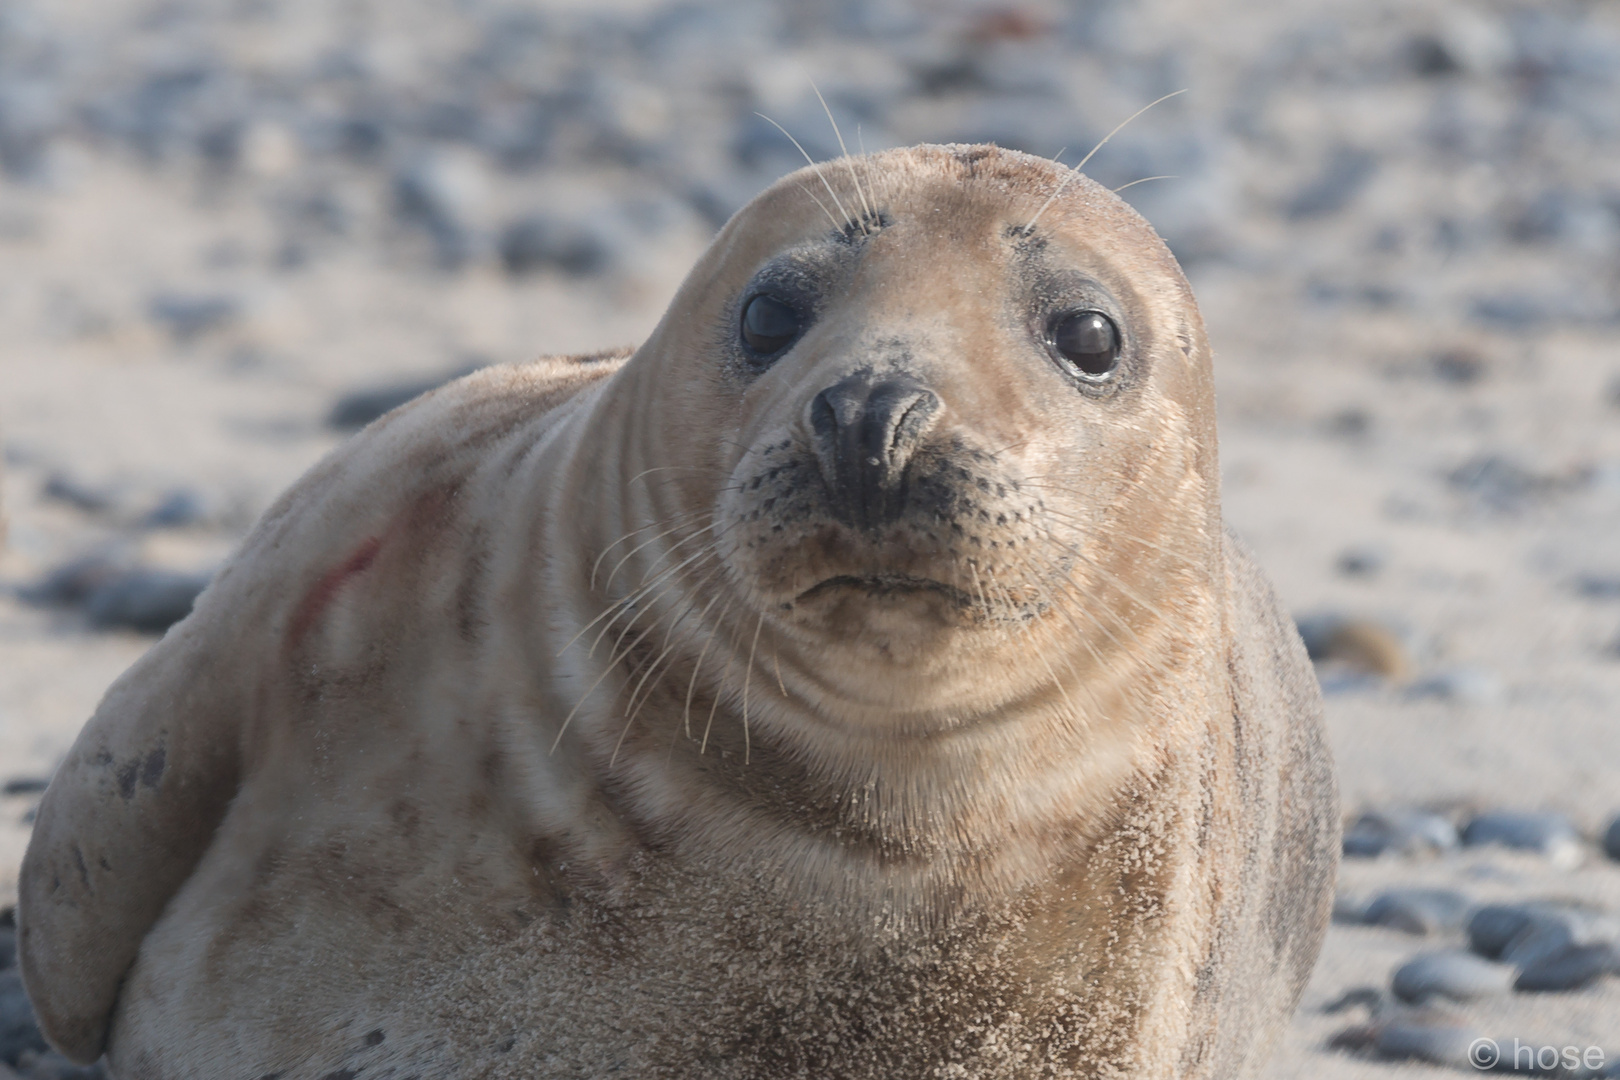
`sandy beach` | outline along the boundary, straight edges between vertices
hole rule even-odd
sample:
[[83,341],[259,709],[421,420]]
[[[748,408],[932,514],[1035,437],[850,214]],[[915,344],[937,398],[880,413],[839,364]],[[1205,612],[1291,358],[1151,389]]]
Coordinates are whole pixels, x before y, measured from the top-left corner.
[[[1474,904],[1556,898],[1620,916],[1620,864],[1600,848],[1620,805],[1620,10],[1591,2],[1250,3],[823,5],[591,5],[225,3],[173,6],[77,0],[48,6],[0,3],[0,492],[9,526],[0,561],[0,908],[10,904],[37,794],[108,686],[155,638],[97,620],[85,596],[46,589],[53,570],[91,557],[103,572],[210,573],[277,493],[349,435],[327,421],[344,394],[441,378],[474,367],[639,342],[723,218],[798,156],[752,114],[765,111],[822,157],[838,151],[809,83],[819,86],[853,144],[989,139],[1074,162],[1118,121],[1165,92],[1186,88],[1115,137],[1086,170],[1111,186],[1166,173],[1125,192],[1183,259],[1216,346],[1224,509],[1300,620],[1373,625],[1398,647],[1398,674],[1329,661],[1322,669],[1347,823],[1369,810],[1427,809],[1459,828],[1486,810],[1558,812],[1577,837],[1565,856],[1485,845],[1345,860],[1339,890],[1352,908],[1393,887],[1452,889]],[[1468,1070],[1329,1047],[1368,1008],[1322,1009],[1358,987],[1388,988],[1392,971],[1417,952],[1467,943],[1460,924],[1428,933],[1338,923],[1270,1076],[1397,1079]],[[1620,1054],[1620,974],[1565,992],[1504,994],[1448,1009],[1485,1035]]]

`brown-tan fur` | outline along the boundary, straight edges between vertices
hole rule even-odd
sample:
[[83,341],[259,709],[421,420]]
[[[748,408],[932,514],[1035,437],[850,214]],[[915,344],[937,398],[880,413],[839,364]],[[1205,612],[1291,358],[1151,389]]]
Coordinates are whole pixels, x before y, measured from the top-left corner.
[[[190,616],[112,687],[46,794],[24,870],[20,916],[22,969],[47,1034],[76,1059],[106,1053],[119,1078],[529,1077],[832,1078],[1249,1076],[1294,1004],[1323,932],[1336,847],[1336,803],[1309,663],[1263,579],[1221,526],[1209,351],[1191,293],[1169,253],[1134,212],[1088,181],[1072,181],[1031,231],[1022,229],[1063,179],[1051,163],[986,147],[920,147],[787,177],[728,224],[635,356],[552,361],[476,374],[388,416],[318,466],[271,510]],[[806,408],[829,381],[864,368],[917,373],[946,405],[909,472],[920,508],[867,532],[839,526],[807,455]],[[1077,273],[1103,291],[1128,332],[1132,375],[1105,397],[1077,391],[1031,340],[1025,311]],[[740,293],[758,268],[801,247],[824,306],[784,358],[760,371],[738,365],[733,338]],[[814,587],[842,573],[928,579],[929,588]]]

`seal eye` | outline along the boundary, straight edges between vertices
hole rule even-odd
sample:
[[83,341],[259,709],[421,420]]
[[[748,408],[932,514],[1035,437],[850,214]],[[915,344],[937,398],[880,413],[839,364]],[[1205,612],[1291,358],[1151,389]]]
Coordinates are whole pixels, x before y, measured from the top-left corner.
[[748,300],[742,315],[742,336],[749,349],[762,356],[774,354],[788,346],[800,332],[801,324],[799,314],[789,305],[766,294],[759,294]]
[[1113,373],[1118,365],[1120,350],[1120,337],[1114,322],[1101,312],[1094,311],[1067,312],[1054,320],[1049,333],[1049,346],[1083,376],[1092,379],[1101,379]]

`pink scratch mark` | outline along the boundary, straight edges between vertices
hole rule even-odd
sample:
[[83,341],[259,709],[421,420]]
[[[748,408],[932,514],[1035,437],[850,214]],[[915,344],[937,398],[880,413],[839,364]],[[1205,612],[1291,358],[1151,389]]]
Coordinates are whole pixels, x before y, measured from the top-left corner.
[[287,635],[289,647],[296,647],[328,607],[347,580],[369,568],[375,560],[382,545],[381,537],[371,537],[362,542],[343,563],[327,571],[302,599],[292,618]]

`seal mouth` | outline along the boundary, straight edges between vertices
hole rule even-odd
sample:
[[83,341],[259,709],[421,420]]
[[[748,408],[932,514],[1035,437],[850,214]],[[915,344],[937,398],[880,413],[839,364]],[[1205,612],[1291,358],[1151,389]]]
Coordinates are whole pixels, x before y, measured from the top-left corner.
[[965,608],[973,606],[973,600],[960,589],[937,580],[898,574],[865,575],[839,575],[821,581],[797,596],[794,602],[804,602],[838,590],[849,589],[861,592],[876,598],[881,598],[930,593],[942,596],[958,607]]

